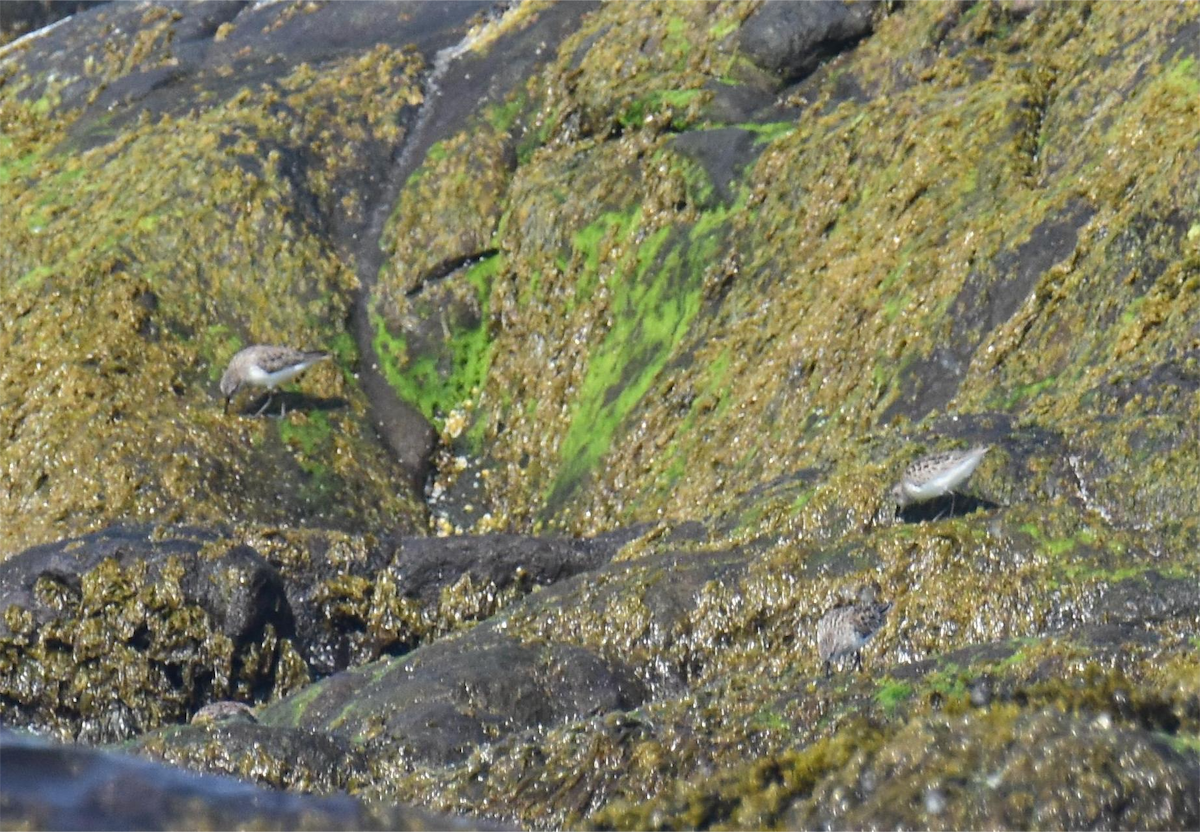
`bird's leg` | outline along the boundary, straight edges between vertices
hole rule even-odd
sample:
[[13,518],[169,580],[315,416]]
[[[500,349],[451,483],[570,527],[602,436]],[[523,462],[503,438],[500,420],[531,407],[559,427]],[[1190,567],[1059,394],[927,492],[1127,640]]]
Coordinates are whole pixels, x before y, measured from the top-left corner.
[[254,415],[256,417],[261,415],[267,408],[271,402],[273,397],[273,393],[269,392],[266,399],[264,403]]
[[826,659],[823,664],[824,675],[826,679],[830,678],[832,674],[832,667],[830,659]]
[[857,650],[859,651],[855,651],[854,658],[854,667],[856,671],[861,672],[863,668],[861,654],[861,650]]

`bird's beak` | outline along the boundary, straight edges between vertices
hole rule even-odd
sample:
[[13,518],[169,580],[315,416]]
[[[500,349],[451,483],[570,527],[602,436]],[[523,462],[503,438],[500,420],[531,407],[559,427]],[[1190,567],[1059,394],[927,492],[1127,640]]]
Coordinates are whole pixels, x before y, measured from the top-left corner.
[[227,416],[228,412],[230,403],[232,396],[226,396],[225,399],[224,412]]

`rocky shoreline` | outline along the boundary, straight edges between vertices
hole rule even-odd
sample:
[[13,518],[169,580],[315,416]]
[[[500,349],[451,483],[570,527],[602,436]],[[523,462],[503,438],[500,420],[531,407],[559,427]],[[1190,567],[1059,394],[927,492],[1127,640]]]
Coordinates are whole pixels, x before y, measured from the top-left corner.
[[[1197,828],[1200,818],[1200,260],[1200,6],[1093,3],[529,3],[34,4],[0,24],[0,582],[0,809],[8,826],[347,828]],[[330,353],[282,394],[283,419],[223,413],[218,382],[231,356],[257,342]],[[826,678],[817,641],[818,621],[856,586],[875,583],[890,606],[860,657]],[[890,494],[905,469],[927,453],[992,445],[960,493],[898,508]]]

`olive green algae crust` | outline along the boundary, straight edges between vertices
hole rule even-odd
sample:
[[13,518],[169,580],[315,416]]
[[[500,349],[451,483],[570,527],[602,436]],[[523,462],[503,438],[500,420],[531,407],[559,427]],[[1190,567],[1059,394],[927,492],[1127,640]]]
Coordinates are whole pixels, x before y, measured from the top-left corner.
[[[421,514],[372,435],[351,371],[357,354],[345,328],[355,278],[303,205],[312,199],[329,215],[361,212],[361,195],[342,186],[370,145],[398,142],[395,113],[421,97],[414,79],[422,64],[418,56],[382,47],[315,71],[304,64],[275,84],[251,88],[196,114],[127,126],[114,140],[85,151],[58,150],[73,114],[54,117],[21,99],[26,77],[9,78],[0,93],[6,136],[0,144],[0,190],[7,217],[0,232],[6,278],[0,290],[0,316],[10,323],[0,331],[0,419],[6,438],[0,457],[0,552],[86,530],[116,518],[173,521],[261,520],[365,526],[417,522]],[[257,341],[331,350],[338,361],[316,367],[300,383],[310,406],[282,421],[224,416],[214,388],[226,361],[238,348]],[[299,153],[317,154],[303,165]]]
[[[207,703],[226,699],[269,704],[321,677],[388,654],[403,653],[454,632],[465,631],[523,597],[558,573],[573,574],[585,564],[611,558],[611,550],[563,541],[532,542],[519,538],[483,539],[446,545],[424,538],[401,538],[382,543],[370,535],[243,525],[221,535],[194,529],[117,529],[24,553],[7,563],[0,588],[6,606],[0,625],[0,715],[5,722],[83,742],[112,742],[185,721]],[[234,771],[214,765],[209,739],[198,745],[187,738],[173,753],[214,770]],[[232,762],[247,751],[229,748],[221,758]],[[292,778],[291,788],[308,788]]]
[[[55,610],[55,618],[39,624],[29,610],[15,605],[6,607],[0,647],[0,695],[6,725],[29,725],[63,739],[88,743],[115,742],[162,725],[182,721],[206,702],[223,699],[278,698],[310,682],[308,669],[291,641],[270,620],[253,633],[232,631],[184,591],[188,571],[179,558],[169,557],[150,566],[145,560],[122,565],[110,557],[80,576],[78,585],[42,577],[33,590],[40,601]],[[230,599],[246,594],[248,571],[233,561],[228,567],[210,571],[211,591]]]
[[[1197,817],[1195,794],[1189,785],[1196,773],[1195,764],[1172,750],[1150,732],[1133,728],[1114,729],[1107,714],[1065,714],[1057,708],[1024,709],[1009,705],[953,717],[936,714],[915,718],[895,731],[882,731],[863,723],[799,752],[784,752],[747,765],[715,784],[677,785],[667,808],[615,806],[598,817],[596,828],[708,829],[858,827],[899,822],[917,827],[941,829],[987,826],[995,828],[1070,828],[1113,823],[1123,828],[1179,827],[1180,819]],[[1041,749],[1036,759],[1025,752],[1031,742]]]
[[[1002,764],[996,734],[1087,735],[1098,759],[1122,744],[1091,728],[1110,707],[1091,695],[1111,683],[1083,673],[1091,662],[1120,667],[1135,698],[1169,700],[1174,728],[1133,717],[1124,725],[1143,760],[1095,787],[1097,794],[1128,794],[1137,764],[1175,785],[1167,817],[1140,802],[1127,822],[1186,826],[1197,813],[1177,789],[1195,771],[1195,610],[1156,623],[1149,600],[1125,616],[1106,604],[1133,581],[1196,581],[1195,450],[1195,302],[1199,271],[1194,48],[1195,8],[1155,17],[1136,7],[1045,5],[1024,18],[984,3],[966,10],[930,4],[903,8],[794,96],[806,113],[792,132],[775,132],[735,188],[735,205],[714,204],[706,176],[672,149],[670,130],[703,131],[701,92],[692,116],[636,120],[622,89],[591,96],[603,83],[585,71],[532,100],[537,145],[520,153],[493,246],[501,252],[490,303],[495,327],[488,380],[470,410],[482,424],[489,513],[476,527],[557,525],[579,531],[652,518],[693,519],[699,504],[719,540],[760,546],[753,564],[687,577],[691,554],[657,564],[663,545],[632,547],[626,556],[644,569],[518,607],[505,622],[525,639],[575,642],[636,664],[660,700],[625,718],[613,714],[479,749],[468,766],[412,772],[401,762],[373,770],[381,794],[437,796],[443,807],[470,807],[546,826],[592,819],[612,826],[799,825],[824,822],[812,808],[726,815],[725,802],[768,800],[776,781],[743,769],[746,751],[795,754],[809,795],[820,777],[832,788],[854,748],[869,753],[902,735],[905,758],[916,761],[936,703],[964,703],[972,673],[1010,680],[1002,721],[964,717],[968,748]],[[998,642],[1004,655],[915,678],[839,681],[823,698],[809,632],[842,587],[880,574],[898,607],[868,653],[900,662]],[[999,441],[970,486],[992,508],[931,524],[890,526],[886,490],[905,463],[948,442]],[[666,328],[666,362],[646,361],[647,335],[610,337],[624,319],[664,317],[650,280],[703,217],[714,223],[715,248],[704,265],[670,264],[671,305],[684,310],[696,285],[701,305]],[[620,31],[656,32],[662,7],[622,29],[605,16],[640,12],[606,7],[591,17],[545,77],[567,77],[602,40],[611,66],[644,59]],[[1081,825],[1096,815],[1084,802],[1051,806],[1031,784],[1032,803],[953,805],[945,825]],[[899,786],[918,797],[906,822],[926,825],[924,787],[957,793],[913,774]],[[1050,673],[1068,680],[1029,708],[1017,693]],[[694,779],[695,802],[685,807],[657,797],[677,778]],[[682,618],[663,618],[659,587],[679,582]],[[626,789],[630,814],[591,815]],[[1054,713],[1080,697],[1093,703],[1065,724]],[[698,733],[713,737],[705,755],[682,752]],[[828,823],[869,823],[868,809]],[[728,42],[692,29],[711,51]],[[663,738],[654,731],[673,720],[683,727]],[[1074,745],[1058,761],[1089,756]],[[699,91],[701,75],[675,85]],[[867,723],[844,719],[865,707]]]
[[[1124,579],[1090,583],[1074,603],[1020,575],[1011,582],[1024,590],[996,589],[997,573],[965,558],[939,558],[944,581],[907,594],[898,588],[890,622],[867,649],[868,675],[823,680],[810,633],[840,584],[859,580],[862,573],[781,583],[778,576],[803,572],[781,557],[712,553],[626,564],[629,573],[591,575],[585,584],[533,598],[505,617],[503,629],[538,644],[568,639],[633,663],[659,695],[635,712],[598,717],[501,740],[478,750],[461,766],[433,770],[372,757],[364,784],[371,793],[407,799],[434,799],[441,810],[479,811],[541,827],[594,823],[615,828],[809,826],[783,817],[788,795],[808,799],[819,781],[827,788],[810,810],[840,805],[828,791],[851,776],[845,756],[829,758],[831,747],[862,756],[888,741],[891,759],[912,761],[895,789],[918,794],[949,779],[951,809],[966,821],[978,811],[1014,827],[1033,826],[1046,806],[997,803],[1007,791],[976,793],[974,780],[958,781],[961,771],[997,772],[1044,796],[1035,775],[1018,773],[1041,757],[1033,740],[1021,744],[1029,758],[1004,760],[1014,752],[991,734],[992,719],[957,743],[942,744],[944,762],[919,763],[930,752],[913,728],[940,712],[958,715],[970,710],[972,692],[983,680],[1004,724],[1031,722],[1026,732],[1076,733],[1072,725],[1124,724],[1138,739],[1140,757],[1099,765],[1123,744],[1102,728],[1069,752],[1107,772],[1070,800],[1121,806],[1130,779],[1152,771],[1166,784],[1138,812],[1164,811],[1155,822],[1182,829],[1197,815],[1184,788],[1200,760],[1188,744],[1200,725],[1199,671],[1193,640],[1199,611],[1194,604],[1172,620],[1141,630],[1142,613],[1104,600],[1119,597]],[[780,796],[749,761],[778,754],[803,762],[803,784]],[[886,666],[891,658],[919,652],[923,643],[944,654],[942,660]],[[1042,632],[1066,625],[1073,633],[990,641],[995,633]],[[1065,728],[1045,726],[1037,713],[1077,712]],[[1011,605],[975,608],[979,597],[1021,599]],[[1191,564],[1181,584],[1191,587],[1197,568]],[[869,800],[882,819],[888,804]],[[944,549],[932,534],[923,546]],[[1013,560],[1035,557],[1017,547]]]
[[[662,539],[638,541],[642,554],[532,595],[487,624],[412,654],[331,678],[271,706],[261,719],[283,730],[318,727],[352,743],[339,787],[383,799],[422,802],[444,811],[471,812],[538,826],[791,827],[823,823],[793,817],[885,818],[890,793],[918,796],[895,811],[921,825],[925,791],[942,791],[949,825],[1074,826],[1098,812],[1117,825],[1187,828],[1198,815],[1184,788],[1200,763],[1200,660],[1194,646],[1200,611],[1192,590],[1200,570],[1194,548],[1168,555],[1142,532],[1114,532],[1099,525],[1072,528],[1066,511],[1050,517],[1043,528],[1016,510],[981,527],[979,515],[849,536],[840,554],[787,544],[733,550],[663,551]],[[593,717],[546,716],[535,729],[514,732],[501,724],[459,764],[422,760],[423,729],[404,718],[405,711],[449,696],[471,720],[492,709],[505,685],[528,695],[534,677],[508,659],[512,679],[484,681],[471,675],[499,645],[514,654],[581,647],[612,665],[630,667],[653,697],[640,706]],[[823,679],[812,636],[817,619],[847,587],[869,576],[879,576],[894,606],[884,627],[864,651],[868,672]],[[163,753],[192,765],[245,771],[246,753],[201,754],[194,731],[164,740]],[[1068,794],[1056,805],[1043,781],[1039,736],[1100,774],[1076,780],[1061,760],[1054,768]],[[1131,778],[1154,777],[1153,800],[1126,802]],[[282,763],[254,774],[278,786],[299,783]],[[762,775],[758,760],[774,761],[788,773],[786,790]],[[958,731],[962,741],[928,747],[928,732]],[[459,719],[439,709],[433,722],[447,732]],[[410,680],[422,673],[443,679],[433,691]],[[834,793],[847,788],[860,797],[848,802]],[[864,769],[875,770],[869,785],[858,785]]]
[[[674,149],[672,131],[701,132],[704,93],[682,98],[710,79],[747,79],[730,39],[748,4],[705,19],[685,6],[612,4],[590,16],[529,97],[534,137],[521,147],[494,237],[488,288],[449,288],[486,311],[488,374],[477,395],[455,382],[429,401],[430,413],[469,410],[491,509],[477,527],[601,529],[630,520],[669,518],[606,569],[531,596],[492,622],[431,646],[482,639],[491,626],[533,651],[564,644],[631,667],[651,696],[641,707],[555,720],[478,744],[460,764],[415,763],[402,743],[368,743],[402,708],[382,697],[354,703],[354,683],[429,653],[375,664],[302,691],[272,706],[276,731],[328,716],[342,684],[366,754],[340,788],[553,827],[1044,826],[1195,827],[1200,701],[1194,586],[1199,575],[1194,442],[1198,250],[1194,6],[1044,5],[1020,19],[997,5],[912,4],[880,22],[874,35],[794,93],[805,112],[791,132],[773,131],[725,203],[695,164]],[[897,525],[883,496],[901,467],[926,449],[996,440],[969,487],[984,509]],[[896,607],[863,656],[869,673],[822,679],[812,637],[815,622],[849,585],[876,577]],[[277,785],[313,783],[311,768],[248,764],[242,751],[180,757],[257,775]],[[712,539],[680,545],[669,532],[678,519],[701,520]],[[673,29],[685,45],[641,50]],[[356,611],[364,587],[343,580]],[[659,96],[637,109],[638,90]]]
[[[701,195],[711,184],[670,148],[671,130],[705,130],[701,108],[693,119],[623,124],[624,87],[599,96],[588,60],[601,64],[621,28],[608,15],[644,15],[628,29],[656,32],[668,7],[599,10],[564,47],[542,81],[570,76],[573,82],[553,85],[533,119],[547,138],[514,173],[494,244],[502,258],[491,294],[491,367],[481,393],[469,402],[485,457],[488,515],[479,527],[535,528],[542,522],[581,532],[657,517],[688,519],[700,503],[712,515],[744,515],[740,491],[806,469],[821,470],[831,515],[873,517],[915,427],[948,412],[1007,414],[1013,426],[1049,429],[1066,438],[1092,507],[1114,515],[1181,519],[1194,511],[1196,489],[1174,487],[1198,471],[1192,447],[1168,431],[1197,417],[1191,374],[1200,254],[1196,121],[1194,6],[1153,17],[1137,6],[1050,5],[1021,18],[981,4],[965,14],[933,4],[903,9],[879,22],[874,35],[805,85],[797,129],[774,135],[736,185],[735,205],[715,204]],[[662,70],[677,86],[699,90],[729,43],[705,29],[686,29],[708,62]],[[822,527],[820,496],[796,516],[775,514],[757,530],[767,534]],[[1145,424],[1154,438],[1145,445],[1152,466],[1124,463],[1113,444]],[[1147,375],[1164,381],[1143,391],[1131,380]],[[1146,423],[1150,397],[1168,410]],[[846,100],[843,90],[857,87],[870,97]],[[687,256],[700,239],[712,249]]]

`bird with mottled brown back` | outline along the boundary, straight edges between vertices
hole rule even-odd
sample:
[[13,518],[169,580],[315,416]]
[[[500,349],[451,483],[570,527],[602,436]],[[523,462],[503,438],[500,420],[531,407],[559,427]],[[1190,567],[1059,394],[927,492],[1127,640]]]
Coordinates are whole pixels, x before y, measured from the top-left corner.
[[878,601],[879,586],[877,582],[872,581],[860,586],[856,602],[840,604],[829,611],[819,620],[817,627],[817,644],[825,675],[830,676],[832,672],[832,663],[848,655],[854,655],[855,670],[862,670],[861,650],[866,643],[882,626],[892,603]]
[[900,481],[893,488],[891,494],[898,507],[902,508],[912,503],[923,502],[945,495],[969,478],[991,446],[979,445],[966,450],[953,450],[929,454],[918,459],[906,469]]
[[228,412],[230,402],[240,389],[247,386],[254,386],[266,389],[268,393],[267,402],[253,415],[258,416],[269,406],[275,388],[298,376],[316,363],[330,357],[327,353],[316,351],[302,351],[287,347],[268,345],[252,345],[241,350],[232,357],[220,381],[220,390],[225,399],[225,411]]

